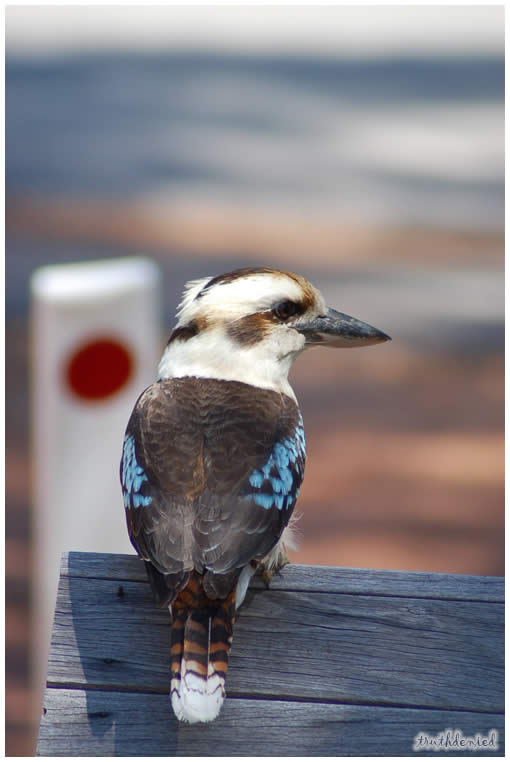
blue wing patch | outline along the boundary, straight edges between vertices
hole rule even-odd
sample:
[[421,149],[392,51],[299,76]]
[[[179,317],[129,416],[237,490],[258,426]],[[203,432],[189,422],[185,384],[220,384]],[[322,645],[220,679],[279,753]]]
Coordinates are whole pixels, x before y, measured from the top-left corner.
[[244,496],[251,499],[258,505],[268,510],[274,507],[279,510],[291,508],[297,499],[304,472],[304,465],[306,457],[306,449],[302,417],[299,415],[299,421],[293,436],[282,439],[275,444],[267,460],[261,469],[254,470],[250,475],[248,481],[249,485]]
[[151,496],[143,495],[141,492],[144,483],[148,482],[148,478],[144,470],[138,463],[136,457],[135,439],[133,435],[126,435],[124,439],[121,472],[124,504],[125,508],[132,508],[147,507],[152,501]]

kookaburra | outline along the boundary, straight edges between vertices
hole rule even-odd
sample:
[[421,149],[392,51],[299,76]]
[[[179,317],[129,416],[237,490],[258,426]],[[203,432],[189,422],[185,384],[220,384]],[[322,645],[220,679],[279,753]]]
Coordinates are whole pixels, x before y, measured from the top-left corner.
[[294,360],[309,347],[358,347],[387,341],[389,336],[365,323],[327,307],[321,294],[302,276],[274,269],[255,267],[189,282],[178,310],[178,321],[160,360],[158,380],[139,396],[126,429],[121,464],[121,481],[130,539],[145,564],[156,602],[171,610],[171,704],[178,719],[192,723],[212,721],[218,715],[226,693],[224,687],[236,609],[242,604],[251,576],[258,570],[269,576],[285,562],[285,548],[289,543],[289,522],[303,478],[306,454],[302,417],[287,376]]

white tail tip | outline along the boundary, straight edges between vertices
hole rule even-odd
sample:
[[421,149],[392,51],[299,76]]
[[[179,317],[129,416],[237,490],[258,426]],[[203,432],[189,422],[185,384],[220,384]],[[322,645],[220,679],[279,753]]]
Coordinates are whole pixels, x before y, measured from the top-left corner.
[[171,690],[171,702],[173,710],[178,720],[192,724],[199,722],[211,722],[218,716],[225,697],[224,682],[217,674],[212,674],[206,681],[191,672],[186,671],[178,686],[176,681],[172,681]]

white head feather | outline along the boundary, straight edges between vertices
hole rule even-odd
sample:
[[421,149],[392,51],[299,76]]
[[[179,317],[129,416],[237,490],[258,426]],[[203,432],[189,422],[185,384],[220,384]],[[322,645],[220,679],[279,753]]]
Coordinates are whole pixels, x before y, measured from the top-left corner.
[[188,335],[185,340],[170,340],[160,362],[159,378],[194,376],[238,381],[284,393],[296,399],[287,378],[292,363],[305,347],[304,336],[292,328],[292,323],[284,324],[260,320],[261,327],[256,336],[256,320],[253,320],[253,334],[250,341],[240,342],[234,338],[235,328],[242,325],[241,321],[269,314],[277,304],[288,301],[305,304],[311,315],[318,314],[326,309],[323,298],[317,290],[302,277],[276,270],[255,269],[237,273],[233,277],[221,276],[217,279],[204,278],[187,283],[177,314],[178,318],[177,330],[192,326],[197,330],[193,335]]

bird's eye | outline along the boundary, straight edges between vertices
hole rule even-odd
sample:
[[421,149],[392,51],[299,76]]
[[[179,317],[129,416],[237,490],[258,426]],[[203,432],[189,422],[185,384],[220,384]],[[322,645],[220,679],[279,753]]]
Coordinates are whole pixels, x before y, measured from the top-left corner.
[[291,301],[283,302],[273,309],[273,313],[279,320],[285,321],[296,314],[300,310],[297,304]]

